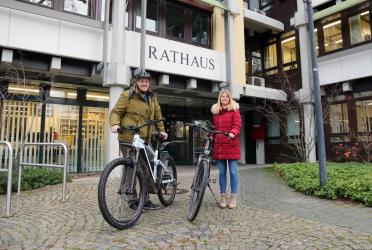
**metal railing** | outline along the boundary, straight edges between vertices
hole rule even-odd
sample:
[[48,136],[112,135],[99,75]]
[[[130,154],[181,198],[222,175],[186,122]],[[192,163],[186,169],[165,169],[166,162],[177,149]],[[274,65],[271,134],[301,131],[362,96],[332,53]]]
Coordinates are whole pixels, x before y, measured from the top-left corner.
[[8,161],[8,168],[6,169],[1,169],[0,167],[0,171],[7,171],[8,173],[7,189],[6,204],[6,217],[10,217],[11,199],[12,180],[13,162],[13,150],[12,146],[9,142],[5,141],[0,141],[0,145],[4,145],[8,147],[9,154]]
[[[68,153],[67,146],[63,143],[26,143],[21,146],[20,151],[19,173],[18,184],[18,194],[20,194],[21,185],[21,181],[22,167],[28,165],[26,166],[47,167],[60,168],[64,168],[63,182],[62,193],[62,200],[65,201],[66,191],[66,181],[67,171],[68,157]],[[31,163],[23,162],[23,156],[22,151],[29,146],[59,146],[63,148],[64,150],[64,163],[63,165],[55,164],[51,164]]]

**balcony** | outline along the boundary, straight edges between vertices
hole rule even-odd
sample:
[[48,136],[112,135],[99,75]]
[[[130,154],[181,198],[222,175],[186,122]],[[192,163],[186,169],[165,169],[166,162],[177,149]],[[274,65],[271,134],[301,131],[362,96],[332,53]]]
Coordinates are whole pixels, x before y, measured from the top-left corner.
[[277,20],[270,17],[266,16],[265,12],[261,10],[256,10],[254,11],[244,7],[244,24],[245,28],[256,32],[261,33],[262,33],[272,29],[273,33],[278,33],[284,31],[284,24],[281,22]]

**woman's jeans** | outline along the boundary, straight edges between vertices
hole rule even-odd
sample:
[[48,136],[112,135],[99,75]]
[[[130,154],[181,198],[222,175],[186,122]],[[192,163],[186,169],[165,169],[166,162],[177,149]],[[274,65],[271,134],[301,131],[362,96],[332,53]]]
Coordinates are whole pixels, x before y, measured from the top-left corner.
[[228,161],[230,175],[231,193],[237,194],[238,184],[238,180],[237,165],[238,161],[236,160],[217,160],[217,165],[219,168],[219,177],[220,189],[221,193],[226,193],[226,186],[227,182],[226,178],[227,168],[227,163]]

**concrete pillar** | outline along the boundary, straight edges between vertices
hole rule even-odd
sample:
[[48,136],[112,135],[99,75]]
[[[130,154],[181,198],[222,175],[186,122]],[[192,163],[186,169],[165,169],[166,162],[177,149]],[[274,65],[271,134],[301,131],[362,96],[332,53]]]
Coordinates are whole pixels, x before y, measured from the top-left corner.
[[306,6],[303,0],[297,0],[297,11],[294,17],[294,26],[298,29],[299,37],[300,52],[301,64],[302,88],[299,95],[300,101],[303,106],[304,114],[302,118],[304,123],[304,135],[305,145],[307,145],[307,161],[312,162],[316,162],[315,139],[315,124],[313,100],[313,90],[311,60],[310,46],[308,30],[307,29]]
[[[104,50],[106,50],[107,55],[112,55],[107,59],[108,63],[106,70],[106,74],[104,74],[103,85],[110,88],[110,96],[109,107],[110,111],[114,106],[124,88],[129,86],[131,74],[129,67],[125,63],[125,21],[124,23],[125,17],[126,1],[118,0],[113,0],[112,17],[112,24],[111,31],[106,34],[112,37],[111,43],[106,43]],[[119,156],[119,147],[116,133],[111,133],[110,129],[107,147],[107,158],[109,162]],[[110,41],[107,36],[107,41]]]

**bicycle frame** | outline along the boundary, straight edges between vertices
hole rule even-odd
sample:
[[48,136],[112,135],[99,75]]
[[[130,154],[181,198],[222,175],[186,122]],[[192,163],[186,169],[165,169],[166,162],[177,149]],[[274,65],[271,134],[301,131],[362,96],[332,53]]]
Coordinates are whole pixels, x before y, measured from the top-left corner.
[[[150,146],[146,145],[144,140],[140,138],[139,134],[135,132],[134,138],[133,136],[132,146],[135,150],[135,162],[134,167],[136,171],[136,169],[138,165],[138,161],[140,150],[142,149],[146,157],[146,161],[145,159],[146,164],[150,171],[153,182],[156,183],[157,179],[158,168],[157,167],[159,164],[162,168],[166,168],[162,161],[158,159],[159,155],[159,150],[155,148],[153,162],[154,162],[153,166],[151,165],[148,154],[147,155],[146,147]],[[162,184],[170,183],[174,181],[173,175],[171,180],[164,180],[163,179]]]

